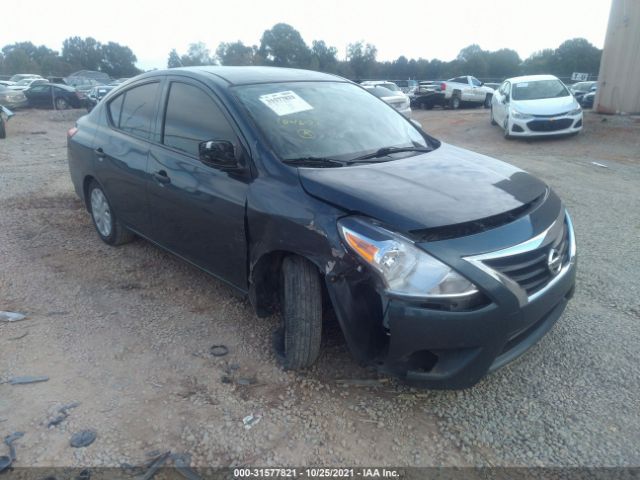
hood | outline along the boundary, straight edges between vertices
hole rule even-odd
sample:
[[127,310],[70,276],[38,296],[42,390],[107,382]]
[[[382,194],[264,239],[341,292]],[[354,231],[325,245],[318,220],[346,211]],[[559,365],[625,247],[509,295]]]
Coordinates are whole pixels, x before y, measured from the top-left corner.
[[516,209],[533,201],[545,193],[547,187],[543,182],[523,171],[494,159],[443,143],[439,148],[431,152],[389,162],[328,169],[299,169],[300,180],[304,189],[311,195],[350,212],[362,214],[378,220],[401,232],[405,232],[454,225],[487,218]]
[[551,115],[564,113],[579,107],[579,105],[572,94],[564,97],[533,100],[512,100],[510,106],[521,113],[535,115]]

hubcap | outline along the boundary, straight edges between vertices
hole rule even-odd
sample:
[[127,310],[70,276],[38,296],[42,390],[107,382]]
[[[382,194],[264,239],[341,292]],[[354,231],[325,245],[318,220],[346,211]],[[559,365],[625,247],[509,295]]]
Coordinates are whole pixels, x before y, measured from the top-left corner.
[[93,218],[99,233],[104,237],[109,237],[112,230],[112,220],[110,210],[106,198],[103,193],[99,188],[94,188],[91,193],[91,206]]

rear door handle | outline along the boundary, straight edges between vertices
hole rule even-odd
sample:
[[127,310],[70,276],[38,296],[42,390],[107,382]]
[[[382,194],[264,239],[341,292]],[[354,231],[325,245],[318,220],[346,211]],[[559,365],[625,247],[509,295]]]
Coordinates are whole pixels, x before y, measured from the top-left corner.
[[153,176],[156,181],[162,184],[166,184],[170,183],[171,180],[165,170],[161,170],[153,173]]
[[102,148],[101,147],[94,149],[94,152],[96,155],[98,159],[103,159],[105,158],[105,154]]

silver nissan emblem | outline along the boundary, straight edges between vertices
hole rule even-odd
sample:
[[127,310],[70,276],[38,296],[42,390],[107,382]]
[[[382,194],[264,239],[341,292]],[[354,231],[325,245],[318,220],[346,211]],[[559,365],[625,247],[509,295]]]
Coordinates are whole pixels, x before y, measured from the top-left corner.
[[547,264],[548,268],[552,275],[556,275],[560,272],[562,265],[562,260],[559,251],[555,248],[551,248],[548,254],[547,259]]

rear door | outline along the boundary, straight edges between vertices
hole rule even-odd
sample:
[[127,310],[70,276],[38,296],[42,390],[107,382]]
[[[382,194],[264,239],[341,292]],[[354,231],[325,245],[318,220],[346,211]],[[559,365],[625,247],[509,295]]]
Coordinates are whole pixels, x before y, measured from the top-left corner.
[[153,227],[153,238],[166,248],[243,290],[247,288],[245,220],[245,204],[249,179],[208,166],[199,160],[198,147],[200,142],[212,140],[228,140],[241,149],[239,132],[219,100],[207,86],[183,77],[169,78],[163,97],[164,112],[159,119],[161,136],[160,143],[152,146],[149,164],[149,172],[152,179],[149,186],[149,202]]
[[98,129],[94,138],[96,174],[97,179],[101,183],[114,210],[122,222],[140,233],[148,236],[151,232],[146,190],[149,180],[147,169],[150,143],[156,135],[153,130],[156,121],[161,85],[160,79],[146,80],[132,86],[110,100],[106,107],[108,126]]

